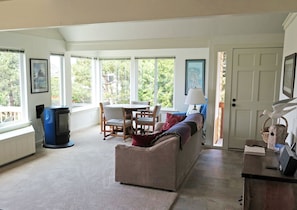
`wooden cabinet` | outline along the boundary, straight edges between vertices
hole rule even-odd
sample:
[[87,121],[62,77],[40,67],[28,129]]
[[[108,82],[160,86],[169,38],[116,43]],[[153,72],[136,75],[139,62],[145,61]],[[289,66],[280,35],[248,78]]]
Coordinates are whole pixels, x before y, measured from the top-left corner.
[[[248,155],[244,155],[244,163],[242,172],[242,176],[244,179],[244,209],[249,210],[271,210],[280,209],[293,210],[297,209],[297,179],[296,174],[293,176],[286,176],[282,175],[278,168],[279,168],[279,162],[278,160],[279,154],[275,152],[270,150],[266,150],[265,156]],[[258,145],[265,146],[263,141],[247,140],[247,145]],[[278,169],[274,169],[275,166]]]

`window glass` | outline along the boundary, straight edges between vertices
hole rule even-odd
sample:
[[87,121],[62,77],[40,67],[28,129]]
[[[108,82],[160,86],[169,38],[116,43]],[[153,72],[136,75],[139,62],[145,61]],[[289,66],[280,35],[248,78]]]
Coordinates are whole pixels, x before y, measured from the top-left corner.
[[151,105],[155,104],[154,100],[155,86],[155,60],[153,59],[141,59],[139,60],[138,61],[138,100],[141,101],[149,101]]
[[138,73],[138,100],[143,101],[150,101],[151,105],[161,104],[162,107],[171,108],[173,107],[173,90],[174,84],[173,86],[174,80],[174,58],[160,58],[148,59],[143,58],[137,59]]
[[75,107],[79,107],[87,105],[90,105],[92,102],[92,59],[90,58],[78,57],[71,57],[72,85],[72,106]]
[[[1,89],[0,96],[0,127],[4,127],[27,120],[27,112],[25,112],[24,104],[22,98],[25,92],[25,88],[21,88],[24,83],[22,80],[24,72],[24,53],[22,52],[10,50],[0,50],[0,81],[1,79],[0,88]],[[23,90],[23,93],[20,91]]]
[[130,103],[130,69],[131,64],[130,59],[112,59],[110,60],[100,60],[101,65],[102,85],[102,95],[103,101],[108,101],[112,103],[119,103],[117,104],[126,103]]
[[63,104],[62,101],[62,90],[63,92],[62,85],[62,75],[64,67],[64,56],[62,55],[51,55],[50,58],[51,77],[51,101],[53,106],[58,106]]

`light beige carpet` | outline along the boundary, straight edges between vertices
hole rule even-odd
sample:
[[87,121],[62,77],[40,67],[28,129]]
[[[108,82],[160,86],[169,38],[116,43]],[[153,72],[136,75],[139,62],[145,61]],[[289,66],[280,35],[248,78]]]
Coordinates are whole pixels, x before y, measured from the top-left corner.
[[[124,185],[114,181],[115,147],[119,143],[124,144],[121,138],[114,138],[103,141],[98,126],[78,132],[71,133],[71,139],[76,144],[72,147],[60,149],[47,149],[41,147],[35,155],[23,159],[0,168],[0,209],[7,210],[30,210],[34,209],[51,210],[94,210],[98,209],[111,210],[132,210],[169,209],[177,197],[177,193],[134,186]],[[126,144],[131,144],[130,138]]]

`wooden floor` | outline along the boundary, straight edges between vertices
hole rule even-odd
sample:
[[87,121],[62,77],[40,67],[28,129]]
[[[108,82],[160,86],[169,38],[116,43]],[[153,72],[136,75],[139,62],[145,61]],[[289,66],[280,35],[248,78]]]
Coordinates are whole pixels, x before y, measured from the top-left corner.
[[243,152],[214,149],[204,149],[201,154],[198,160],[187,179],[179,191],[179,196],[172,208],[172,210],[188,210],[192,209],[199,210],[237,210],[242,209],[241,202],[238,202],[243,191],[243,181],[241,174],[243,159]]

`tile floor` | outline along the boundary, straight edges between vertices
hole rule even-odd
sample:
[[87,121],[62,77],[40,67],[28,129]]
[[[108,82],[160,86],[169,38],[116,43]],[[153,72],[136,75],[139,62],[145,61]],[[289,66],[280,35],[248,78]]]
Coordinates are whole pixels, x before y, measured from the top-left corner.
[[179,196],[172,208],[172,210],[188,210],[192,209],[199,210],[237,210],[242,209],[242,206],[238,200],[239,200],[243,190],[243,180],[241,176],[241,172],[243,161],[243,153],[239,151],[232,151],[216,149],[204,149],[190,174],[179,191]]

